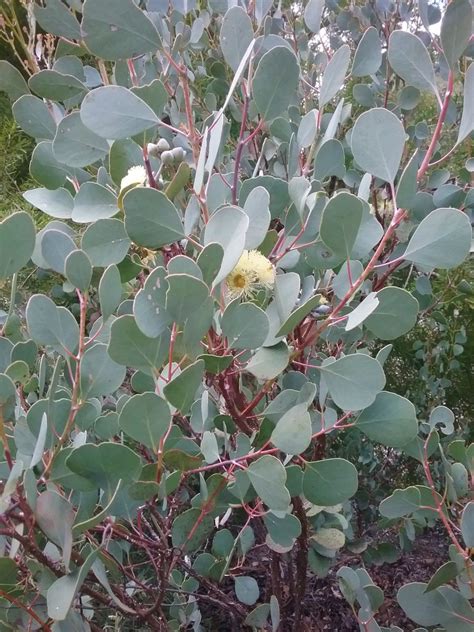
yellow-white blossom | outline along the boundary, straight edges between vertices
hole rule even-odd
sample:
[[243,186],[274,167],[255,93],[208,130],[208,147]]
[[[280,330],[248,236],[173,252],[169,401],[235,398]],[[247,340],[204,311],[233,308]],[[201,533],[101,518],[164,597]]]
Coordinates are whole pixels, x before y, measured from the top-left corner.
[[271,261],[257,250],[245,250],[235,267],[226,278],[227,291],[228,295],[231,299],[238,298],[251,298],[257,294],[260,290],[272,290],[275,278],[275,269]]
[[127,175],[122,178],[120,188],[122,191],[132,186],[137,186],[144,185],[146,182],[147,176],[145,168],[142,166],[132,166],[128,171]]

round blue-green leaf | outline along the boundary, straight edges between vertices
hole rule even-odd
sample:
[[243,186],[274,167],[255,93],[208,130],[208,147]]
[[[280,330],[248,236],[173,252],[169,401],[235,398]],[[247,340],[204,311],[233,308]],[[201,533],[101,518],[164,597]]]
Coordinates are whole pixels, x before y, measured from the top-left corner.
[[168,356],[169,342],[170,336],[165,334],[156,338],[149,338],[142,333],[136,324],[134,317],[131,315],[123,315],[112,322],[108,352],[111,358],[119,364],[141,370],[149,373],[151,369],[159,369]]
[[339,90],[343,87],[350,60],[351,51],[348,43],[340,46],[330,60],[325,69],[322,80],[319,98],[319,105],[321,109],[332,100]]
[[51,190],[44,188],[38,188],[24,192],[23,197],[33,206],[44,212],[51,217],[63,219],[69,219],[72,215],[74,200],[68,189],[62,188]]
[[144,286],[135,296],[133,309],[136,322],[141,331],[147,336],[153,338],[159,335],[172,323],[172,319],[165,308],[166,302],[166,294],[168,287],[168,282],[166,279],[167,271],[162,267],[156,267],[147,278]]
[[461,530],[462,534],[466,547],[474,548],[474,502],[470,501],[465,507],[462,514],[461,521]]
[[171,412],[166,400],[151,392],[141,394],[135,395],[126,402],[120,413],[119,420],[120,427],[128,436],[155,451],[157,451],[160,441],[165,435],[169,428],[171,421]]
[[249,217],[239,208],[232,206],[225,206],[212,214],[206,226],[204,236],[204,245],[206,246],[212,243],[217,243],[221,245],[224,251],[224,255],[222,261],[219,272],[214,279],[213,288],[219,283],[230,273],[237,263],[241,256],[244,249],[246,238],[246,234],[249,224]]
[[86,291],[89,287],[92,277],[92,273],[93,271],[91,262],[84,250],[76,249],[69,254],[66,259],[64,269],[65,275],[70,283],[76,288],[82,291]]
[[379,442],[388,447],[401,447],[416,437],[418,429],[415,407],[408,399],[394,393],[384,391],[378,394],[373,404],[362,411],[356,421],[356,426],[373,441]]
[[8,95],[9,99],[13,102],[20,98],[23,94],[29,94],[29,88],[20,71],[7,61],[5,60],[0,60],[0,92],[4,92]]
[[80,115],[83,123],[87,128],[102,138],[113,139],[123,139],[140,133],[156,125],[159,121],[152,109],[140,98],[128,89],[121,86],[103,86],[88,93],[82,102]]
[[29,86],[32,92],[45,99],[62,102],[87,91],[86,86],[74,76],[58,72],[55,70],[42,70],[30,77]]
[[466,71],[464,79],[464,94],[462,114],[457,141],[457,145],[464,140],[474,129],[474,63],[471,63]]
[[299,67],[296,57],[293,52],[284,46],[276,46],[263,55],[258,65],[253,78],[253,97],[258,111],[267,122],[286,112],[297,89],[299,78]]
[[74,200],[74,205],[71,219],[77,223],[87,223],[94,222],[100,219],[106,219],[111,217],[118,212],[117,199],[113,193],[106,187],[94,182],[84,182],[81,186]]
[[212,532],[214,528],[214,521],[210,513],[204,514],[204,518],[201,517],[201,510],[197,508],[190,508],[182,513],[174,520],[172,528],[172,540],[173,546],[180,548],[185,552],[190,552],[199,549]]
[[238,68],[240,63],[254,35],[251,20],[246,11],[241,6],[233,6],[228,10],[223,19],[220,34],[220,43],[223,56],[226,61],[235,73]]
[[161,39],[153,23],[132,0],[86,0],[83,7],[82,31],[84,35],[84,42],[91,53],[105,60],[129,59],[151,52],[155,52],[161,45]]
[[248,476],[255,490],[265,504],[271,509],[277,511],[287,511],[290,501],[290,495],[285,485],[286,481],[286,471],[281,462],[276,458],[270,455],[264,455],[250,465],[247,470]]
[[76,320],[70,311],[63,307],[57,307],[51,299],[44,295],[36,294],[29,299],[26,309],[26,317],[28,330],[31,336],[38,344],[51,346],[64,355],[75,352],[79,339],[79,328]]
[[56,159],[60,162],[72,167],[84,167],[103,159],[108,154],[109,148],[107,141],[94,133],[83,124],[79,112],[73,112],[62,119],[57,128],[53,143],[53,152]]
[[183,414],[188,413],[195,399],[195,393],[201,384],[204,372],[204,360],[199,360],[189,366],[167,384],[163,390],[165,396],[168,401]]
[[168,288],[166,292],[166,301],[165,308],[170,318],[175,322],[183,324],[187,320],[198,310],[209,297],[209,289],[207,285],[199,279],[188,274],[170,274],[167,278]]
[[403,610],[408,617],[419,625],[428,626],[442,625],[446,632],[471,632],[474,619],[474,610],[466,599],[457,591],[449,586],[443,586],[437,589],[427,592],[427,583],[414,582],[406,584],[400,588],[397,594],[397,600]]
[[56,124],[46,104],[40,99],[32,95],[26,94],[18,99],[12,106],[12,110],[15,120],[25,133],[37,139],[53,139],[56,132]]
[[47,265],[45,267],[49,268],[62,275],[65,275],[65,262],[69,254],[76,250],[76,245],[72,238],[64,231],[52,228],[44,231],[41,238],[40,244],[42,257]]
[[343,357],[333,362],[324,361],[320,368],[334,403],[344,410],[362,410],[373,403],[377,395],[385,385],[385,376],[381,365],[373,358],[365,354],[355,353]]
[[247,365],[246,370],[254,375],[257,379],[264,380],[273,379],[285,369],[289,361],[289,349],[285,342],[281,342],[271,347],[263,347],[258,350]]
[[120,303],[122,295],[122,287],[120,274],[117,266],[112,264],[107,267],[102,276],[98,288],[100,304],[103,322],[105,323],[113,313]]
[[150,248],[159,248],[182,239],[184,235],[183,223],[175,206],[163,193],[152,188],[136,187],[126,194],[123,201],[125,213],[125,227],[129,236],[136,244]]
[[407,260],[419,265],[434,268],[448,269],[460,265],[469,254],[472,230],[470,221],[466,213],[453,208],[439,208],[428,214],[417,227],[410,240],[403,256]]
[[253,605],[258,600],[260,593],[257,581],[253,577],[247,576],[237,576],[235,579],[235,592],[237,597],[240,602],[249,605]]
[[314,169],[314,178],[320,181],[322,181],[329,176],[336,176],[340,178],[343,178],[346,172],[345,161],[345,155],[342,143],[336,139],[329,139],[321,145],[315,158]]
[[406,290],[396,287],[386,287],[377,293],[378,305],[369,317],[365,320],[364,325],[376,336],[382,340],[393,340],[403,335],[412,329],[416,323],[419,309],[418,301]]
[[30,175],[40,184],[49,189],[57,189],[64,185],[68,172],[64,165],[56,160],[53,151],[51,141],[41,141],[34,149],[31,157],[30,166]]
[[113,393],[121,386],[125,378],[126,372],[126,367],[120,365],[113,361],[107,352],[106,344],[96,343],[85,351],[80,364],[80,384],[81,398],[84,400],[93,397],[99,397]]
[[372,75],[376,73],[380,67],[382,60],[381,44],[377,29],[372,26],[367,29],[362,36],[357,47],[351,71],[351,74],[355,77],[359,77]]
[[306,463],[303,479],[303,493],[307,500],[314,504],[321,506],[332,506],[344,502],[353,496],[356,492],[358,488],[358,474],[356,469],[353,464],[344,459],[338,458],[331,458],[313,462]]
[[81,31],[79,23],[69,8],[60,0],[47,0],[44,7],[34,4],[34,15],[39,24],[45,32],[61,37],[74,40],[81,40]]
[[407,83],[421,90],[430,91],[437,93],[436,81],[432,62],[427,49],[420,38],[408,31],[396,30],[392,32],[389,40],[388,55],[389,62],[394,71]]
[[268,318],[264,311],[253,303],[242,303],[237,299],[229,304],[226,308],[223,315],[221,323],[222,331],[227,338],[230,347],[237,349],[253,349],[261,346],[264,342],[269,332],[269,323]]
[[267,233],[271,220],[271,216],[269,208],[270,196],[267,190],[262,187],[257,187],[251,190],[245,202],[243,211],[249,216],[249,225],[247,231],[245,243],[245,249],[253,249],[258,247],[263,241]]
[[352,131],[351,140],[352,153],[359,167],[372,175],[389,182],[393,182],[397,174],[405,144],[405,130],[399,119],[391,112],[384,108],[373,108],[359,116]]
[[281,450],[288,454],[294,455],[300,454],[306,450],[311,442],[312,431],[310,415],[307,411],[307,404],[300,404],[293,407],[280,418],[271,436],[272,443]]
[[357,237],[363,216],[363,204],[361,200],[354,195],[346,192],[341,192],[332,197],[326,205],[323,211],[320,228],[320,236],[323,241],[335,254],[345,258],[350,258],[351,252]]
[[89,257],[94,267],[105,267],[114,264],[118,264],[125,258],[131,243],[130,239],[126,232],[125,227],[123,222],[117,219],[102,219],[91,224],[83,234],[81,247]]
[[11,276],[27,264],[34,251],[36,235],[34,223],[30,215],[25,212],[18,212],[8,217],[0,223],[0,281],[5,279]]
[[457,63],[467,46],[469,42],[472,32],[473,9],[470,0],[452,0],[447,6],[443,16],[440,35],[443,51],[449,66],[451,70],[455,71],[457,67]]

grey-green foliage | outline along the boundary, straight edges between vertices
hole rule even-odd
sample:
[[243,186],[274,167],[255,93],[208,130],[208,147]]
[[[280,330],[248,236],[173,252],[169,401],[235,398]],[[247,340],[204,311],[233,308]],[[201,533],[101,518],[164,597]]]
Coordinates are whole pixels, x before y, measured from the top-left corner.
[[[425,6],[402,17],[391,8],[337,6],[311,0],[299,12],[262,1],[237,6],[213,1],[206,8],[191,1],[47,0],[33,9],[37,22],[50,36],[47,60],[34,48],[34,72],[27,82],[9,63],[1,63],[0,88],[9,95],[16,123],[35,143],[29,170],[36,183],[23,192],[24,201],[44,220],[38,233],[29,214],[17,211],[0,222],[0,281],[12,297],[0,319],[0,408],[2,540],[6,557],[0,558],[5,620],[23,630],[33,626],[83,630],[109,625],[112,611],[122,629],[161,629],[165,616],[169,628],[214,629],[222,619],[205,620],[200,596],[231,612],[236,626],[301,628],[307,569],[325,576],[341,549],[364,550],[353,508],[369,452],[423,464],[423,471],[409,487],[386,486],[376,511],[400,531],[403,546],[422,527],[441,521],[452,541],[449,563],[426,584],[410,583],[399,590],[399,604],[414,623],[455,629],[459,620],[472,624],[469,587],[472,507],[468,504],[459,520],[459,507],[466,502],[474,450],[455,435],[457,418],[443,402],[420,402],[409,389],[394,393],[386,368],[397,342],[429,319],[438,302],[429,280],[464,263],[469,253],[474,195],[460,175],[430,165],[442,159],[440,131],[459,125],[458,144],[472,135],[472,68],[466,23],[472,11],[465,0],[452,1],[435,47],[413,32],[417,19],[430,28]],[[362,625],[376,628],[384,595],[363,569],[340,568],[340,589]],[[23,296],[22,271],[32,264],[59,281],[53,292]],[[295,579],[294,612],[276,597],[284,594],[275,567]],[[415,107],[423,92],[440,101],[440,112],[426,123]],[[246,554],[276,561],[271,570],[263,563],[255,578],[240,571]],[[364,560],[395,561],[397,551],[380,543],[368,548]],[[462,330],[448,345],[450,363],[464,351]],[[232,575],[235,594],[225,604],[219,584]],[[348,92],[344,88],[351,71],[358,84]],[[359,447],[347,450],[346,436]],[[444,45],[448,71],[439,51]],[[458,518],[460,535],[450,527]]]

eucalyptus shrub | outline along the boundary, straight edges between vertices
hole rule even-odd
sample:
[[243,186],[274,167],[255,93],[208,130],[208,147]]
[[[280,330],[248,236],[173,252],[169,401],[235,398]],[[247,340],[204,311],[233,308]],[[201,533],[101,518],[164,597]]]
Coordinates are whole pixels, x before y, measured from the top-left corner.
[[[452,174],[445,166],[453,152],[466,151],[474,128],[472,9],[469,0],[453,0],[443,13],[440,36],[431,29],[441,16],[438,6],[425,3],[305,3],[137,0],[23,0],[28,27],[22,31],[18,4],[3,1],[2,35],[13,42],[28,79],[6,61],[0,63],[0,87],[11,97],[16,123],[36,141],[29,170],[38,187],[24,192],[24,199],[48,218],[38,232],[28,212],[14,212],[0,224],[0,280],[12,293],[2,317],[0,340],[0,435],[2,446],[0,515],[0,616],[4,630],[119,630],[304,629],[308,574],[324,577],[334,566],[358,630],[396,632],[399,621],[377,624],[384,596],[362,565],[340,566],[344,552],[360,553],[367,546],[358,530],[355,499],[363,457],[341,458],[338,441],[350,432],[387,457],[419,462],[417,485],[396,489],[380,502],[372,527],[393,527],[405,549],[425,527],[440,523],[450,541],[449,559],[427,583],[407,583],[398,591],[398,603],[414,624],[455,632],[472,631],[474,504],[468,497],[474,449],[456,436],[454,414],[442,404],[422,412],[404,396],[385,390],[384,364],[395,341],[428,316],[434,304],[429,280],[434,271],[455,268],[469,255],[474,197],[469,182],[472,160]],[[32,266],[60,281],[60,290],[26,297],[17,282],[21,270]],[[417,113],[427,99],[436,115],[425,122]]]

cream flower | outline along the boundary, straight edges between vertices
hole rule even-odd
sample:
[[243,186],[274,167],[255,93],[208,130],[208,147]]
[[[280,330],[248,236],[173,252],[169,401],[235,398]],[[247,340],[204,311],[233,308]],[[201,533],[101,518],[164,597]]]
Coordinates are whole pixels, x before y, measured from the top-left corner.
[[229,298],[252,298],[258,291],[273,288],[275,277],[275,269],[272,263],[262,254],[256,250],[244,251],[232,272],[226,278],[227,291]]
[[142,166],[132,166],[128,171],[127,175],[122,178],[120,187],[121,191],[134,185],[137,186],[145,184],[147,178],[146,169]]

